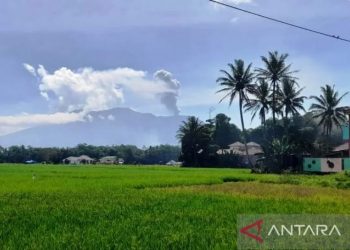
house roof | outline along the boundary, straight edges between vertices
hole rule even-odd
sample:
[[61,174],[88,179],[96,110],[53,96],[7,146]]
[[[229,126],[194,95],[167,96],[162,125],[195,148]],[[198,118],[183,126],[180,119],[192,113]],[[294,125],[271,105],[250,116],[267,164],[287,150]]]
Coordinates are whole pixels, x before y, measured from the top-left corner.
[[236,142],[227,146],[231,147],[229,148],[234,147],[244,147],[244,144],[238,141]]
[[101,158],[100,157],[100,161],[107,160],[117,160],[117,157],[115,156],[106,156]]
[[64,159],[65,160],[69,160],[69,161],[78,159],[78,157],[71,156]]
[[349,151],[349,145],[348,143],[344,143],[344,144],[338,146],[333,149],[333,153],[334,152]]
[[254,142],[250,142],[246,144],[249,146],[254,147],[262,147],[260,145]]
[[79,160],[84,160],[91,161],[95,160],[86,155],[82,155],[78,157],[72,156],[65,158],[64,160],[72,161]]
[[91,160],[92,162],[93,158],[88,157],[90,156],[84,155],[82,155],[77,158],[80,160]]
[[182,163],[183,162],[178,162],[174,160],[171,160],[165,164],[168,165],[181,165]]
[[251,155],[263,154],[264,153],[261,147],[259,145],[259,148],[256,147],[252,148],[248,148],[248,154]]
[[[219,154],[230,153],[238,155],[245,155],[246,153],[244,144],[240,142],[236,142],[234,143],[229,145],[230,148],[229,149],[219,150],[216,152]],[[248,154],[251,155],[263,154],[263,151],[260,145],[254,142],[250,142],[247,144],[248,150]]]
[[[242,147],[246,146],[242,143],[238,141],[236,142],[227,146],[231,147]],[[249,146],[252,147],[261,147],[258,143],[252,142],[248,142],[250,143],[247,143],[248,148]]]

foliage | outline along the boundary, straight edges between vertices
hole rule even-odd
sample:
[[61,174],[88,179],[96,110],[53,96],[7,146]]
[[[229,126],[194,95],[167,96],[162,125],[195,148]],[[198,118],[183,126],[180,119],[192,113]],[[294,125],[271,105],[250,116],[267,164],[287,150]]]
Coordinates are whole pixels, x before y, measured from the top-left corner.
[[183,166],[200,166],[205,164],[208,159],[208,152],[209,144],[211,140],[211,132],[208,126],[207,126],[196,117],[189,117],[187,121],[183,122],[178,131],[177,136],[181,144],[181,154],[180,158],[183,162]]
[[180,154],[180,150],[179,146],[163,145],[140,149],[135,146],[131,145],[107,146],[96,146],[84,144],[80,144],[72,148],[37,148],[21,146],[12,146],[8,148],[1,148],[0,153],[0,162],[17,163],[22,163],[28,160],[33,160],[37,162],[53,163],[57,164],[62,162],[62,160],[70,156],[74,156],[87,155],[95,159],[99,159],[105,156],[116,156],[119,158],[123,158],[126,163],[156,164],[165,163],[171,160],[177,160]]
[[286,63],[287,57],[288,59],[288,54],[280,54],[276,51],[272,52],[269,52],[267,57],[263,56],[261,58],[264,64],[264,68],[260,68],[256,69],[257,74],[258,78],[262,78],[271,83],[272,87],[272,106],[273,124],[276,125],[276,113],[278,113],[277,93],[279,88],[279,83],[284,79],[294,79],[293,74],[297,71],[291,71],[291,66]]
[[291,143],[287,137],[282,137],[282,139],[273,139],[264,149],[266,159],[266,163],[265,164],[269,166],[269,171],[272,172],[281,172],[285,166],[284,162],[285,158],[286,157],[291,153],[292,153],[294,149],[294,145]]
[[229,106],[231,106],[234,99],[238,96],[241,125],[243,133],[243,137],[246,151],[246,155],[248,156],[247,140],[244,122],[243,113],[243,106],[249,102],[249,94],[253,93],[255,87],[252,83],[254,79],[254,75],[251,71],[252,64],[249,64],[246,68],[243,60],[239,59],[234,61],[234,64],[228,64],[230,71],[222,70],[220,71],[224,76],[218,78],[217,81],[218,84],[223,87],[223,88],[216,93],[224,92],[225,96],[220,100],[222,101],[225,99],[229,99]]
[[299,111],[306,111],[304,107],[303,106],[304,101],[306,98],[305,96],[301,96],[301,92],[302,92],[304,88],[299,89],[295,88],[297,87],[297,83],[292,79],[288,78],[284,78],[282,81],[282,85],[280,89],[278,90],[277,95],[277,109],[280,113],[281,111],[282,116],[288,119],[289,115],[291,114],[292,116],[299,115]]
[[161,145],[159,146],[151,146],[147,149],[144,151],[143,158],[141,161],[142,164],[164,164],[171,160],[173,160],[177,161],[180,155],[181,150],[180,147],[168,145]]
[[268,83],[263,79],[259,79],[258,83],[252,92],[253,97],[244,105],[246,111],[250,111],[252,114],[251,120],[253,120],[256,116],[258,114],[261,121],[262,125],[265,125],[266,121],[266,116],[268,113],[272,104],[272,102],[270,96],[270,89]]
[[217,114],[215,118],[215,124],[213,134],[213,143],[217,145],[222,149],[227,148],[228,145],[236,141],[240,141],[241,137],[241,132],[236,126],[236,125],[230,123],[231,118],[230,118],[224,114]]
[[344,113],[344,107],[339,107],[340,103],[344,96],[348,95],[348,92],[340,96],[338,92],[334,88],[329,85],[321,87],[321,92],[322,92],[320,96],[310,96],[316,102],[311,105],[310,109],[313,113],[313,118],[319,120],[318,125],[323,127],[323,132],[327,135],[331,134],[334,127],[340,127],[346,121],[346,117]]

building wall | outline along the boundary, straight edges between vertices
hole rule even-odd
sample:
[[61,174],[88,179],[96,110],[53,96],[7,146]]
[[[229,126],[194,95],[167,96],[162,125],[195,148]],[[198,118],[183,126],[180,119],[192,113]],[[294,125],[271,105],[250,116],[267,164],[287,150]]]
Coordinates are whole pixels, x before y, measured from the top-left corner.
[[342,158],[322,158],[321,161],[321,172],[341,172],[343,168],[342,167]]
[[309,172],[321,172],[321,159],[319,158],[304,158],[304,160],[303,167],[304,171]]
[[343,159],[344,169],[346,171],[350,171],[350,158],[345,158]]
[[[341,158],[304,158],[303,169],[306,172],[322,172],[326,173],[339,172],[343,171],[343,159]],[[349,161],[348,165],[350,170],[350,159],[348,159]]]

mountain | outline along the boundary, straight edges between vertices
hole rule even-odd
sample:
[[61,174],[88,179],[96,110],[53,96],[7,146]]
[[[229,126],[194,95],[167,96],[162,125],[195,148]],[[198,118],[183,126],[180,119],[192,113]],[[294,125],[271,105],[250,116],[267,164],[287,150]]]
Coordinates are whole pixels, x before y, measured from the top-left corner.
[[161,144],[178,144],[176,137],[176,132],[182,122],[188,118],[185,116],[156,116],[152,114],[136,112],[128,108],[117,108],[103,111],[91,112],[86,116],[89,121],[81,121],[58,125],[48,125],[27,129],[0,137],[0,146],[23,145],[28,145],[36,147],[50,147],[52,146],[65,147],[75,146],[80,143],[85,143],[93,145],[105,145],[132,144],[140,147],[145,146]]

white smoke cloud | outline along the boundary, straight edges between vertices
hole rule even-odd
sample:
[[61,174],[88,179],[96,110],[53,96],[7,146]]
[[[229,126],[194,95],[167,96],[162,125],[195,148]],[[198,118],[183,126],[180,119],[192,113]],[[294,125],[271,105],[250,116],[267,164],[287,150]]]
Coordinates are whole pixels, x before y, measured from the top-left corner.
[[164,92],[160,94],[161,102],[169,111],[176,115],[178,115],[180,111],[177,105],[178,96],[178,92],[180,88],[180,83],[178,80],[174,79],[171,73],[164,70],[159,70],[154,74],[154,78],[156,81],[165,83],[169,90]]
[[41,94],[50,104],[55,111],[64,112],[80,111],[85,112],[109,109],[117,106],[124,102],[128,97],[125,93],[127,92],[145,99],[158,99],[171,114],[178,114],[179,110],[177,106],[177,101],[180,84],[176,79],[174,79],[171,73],[164,70],[160,70],[155,73],[152,79],[148,79],[146,71],[139,71],[128,68],[119,68],[107,70],[95,70],[91,68],[83,68],[76,71],[63,67],[50,74],[41,64],[37,69],[28,64],[24,64],[25,69],[34,76],[38,76],[40,82],[39,89]]
[[[173,78],[172,74],[164,70],[157,71],[151,78],[147,78],[147,73],[144,71],[139,71],[128,68],[119,68],[108,70],[95,70],[91,68],[84,68],[74,71],[64,67],[50,73],[41,64],[37,69],[31,65],[27,64],[23,64],[24,68],[33,76],[37,78],[40,83],[39,88],[41,94],[48,102],[53,109],[53,114],[23,114],[8,116],[0,116],[0,135],[3,135],[38,126],[54,124],[64,124],[79,121],[91,122],[95,119],[88,113],[91,111],[96,111],[108,109],[115,107],[124,102],[131,93],[135,97],[153,101],[158,100],[167,110],[173,114],[178,114],[177,100],[180,87],[180,82]],[[99,119],[107,119],[111,121],[118,119],[112,115],[104,117],[99,117]]]
[[60,113],[48,114],[24,114],[9,116],[0,116],[0,135],[3,135],[11,133],[40,125],[59,124],[64,124],[72,122],[81,121],[85,120],[85,119],[82,113],[64,113],[58,112]]

